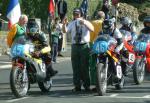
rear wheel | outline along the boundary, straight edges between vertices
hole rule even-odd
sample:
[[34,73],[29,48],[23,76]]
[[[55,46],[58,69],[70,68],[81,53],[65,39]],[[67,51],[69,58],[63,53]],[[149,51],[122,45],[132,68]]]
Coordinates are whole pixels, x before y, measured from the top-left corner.
[[102,63],[98,63],[97,68],[97,89],[98,95],[102,96],[106,93],[107,85],[107,72],[108,66],[106,66],[106,65]]
[[16,96],[14,97],[18,97],[17,98],[25,96],[27,93],[29,84],[28,79],[27,73],[26,69],[21,70],[23,69],[17,66],[14,66],[11,71],[10,76],[10,86],[12,93]]
[[143,82],[145,74],[145,63],[143,59],[136,59],[133,67],[133,72],[134,82],[137,84],[141,84]]

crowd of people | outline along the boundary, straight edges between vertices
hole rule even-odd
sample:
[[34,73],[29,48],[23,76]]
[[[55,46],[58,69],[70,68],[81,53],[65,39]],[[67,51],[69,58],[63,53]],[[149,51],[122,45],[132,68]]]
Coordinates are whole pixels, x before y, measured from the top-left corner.
[[[91,90],[90,85],[92,84],[96,85],[96,55],[91,55],[90,52],[93,44],[96,39],[99,35],[103,35],[108,34],[117,40],[117,46],[115,50],[116,53],[120,52],[120,51],[123,47],[123,36],[121,32],[120,33],[120,29],[130,31],[128,32],[132,32],[133,35],[137,32],[133,24],[131,19],[128,17],[123,17],[121,20],[122,27],[118,28],[116,25],[116,20],[114,16],[115,15],[109,15],[110,10],[109,7],[109,0],[104,0],[103,4],[102,9],[97,12],[96,19],[92,21],[87,20],[83,14],[84,14],[80,8],[75,8],[72,13],[73,15],[73,20],[69,22],[68,21],[66,16],[67,10],[67,4],[65,0],[60,0],[58,3],[58,12],[59,18],[55,18],[54,23],[54,24],[51,28],[51,49],[50,51],[50,47],[47,43],[47,40],[45,34],[39,30],[39,26],[37,23],[33,22],[28,22],[28,17],[25,15],[21,15],[21,16],[18,23],[13,26],[9,33],[10,35],[12,32],[16,35],[13,39],[13,43],[12,44],[8,42],[10,48],[17,43],[25,44],[24,43],[25,38],[32,40],[35,43],[39,43],[34,45],[42,45],[37,49],[39,50],[34,53],[35,58],[36,57],[42,56],[45,63],[47,63],[47,79],[51,78],[50,77],[55,75],[58,71],[54,70],[52,66],[51,61],[53,62],[57,62],[57,55],[60,55],[62,45],[63,35],[65,33],[70,33],[72,42],[71,49],[71,60],[73,72],[73,80],[74,88],[71,90],[75,92],[77,91],[81,91],[82,84],[83,86],[85,91],[89,91]],[[144,20],[144,27],[141,31],[141,33],[150,34],[150,17],[146,17]]]

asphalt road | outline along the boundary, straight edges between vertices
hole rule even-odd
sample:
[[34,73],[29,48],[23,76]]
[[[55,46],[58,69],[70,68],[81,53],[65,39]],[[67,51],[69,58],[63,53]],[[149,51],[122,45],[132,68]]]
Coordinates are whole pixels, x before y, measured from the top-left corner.
[[150,80],[147,74],[145,81],[140,85],[135,85],[132,78],[132,75],[126,78],[126,83],[124,89],[120,90],[114,90],[116,89],[112,86],[109,86],[107,92],[108,93],[104,96],[98,96],[96,92],[86,92],[84,91],[75,93],[70,90],[73,88],[72,79],[72,73],[71,62],[70,57],[68,57],[58,58],[59,63],[53,65],[55,69],[56,69],[60,72],[53,78],[53,85],[50,92],[45,94],[41,92],[40,91],[40,90],[36,84],[32,85],[31,84],[31,89],[29,91],[27,96],[22,98],[17,99],[12,95],[9,84],[9,80],[10,68],[11,67],[9,58],[6,56],[0,56],[0,103],[48,103],[150,103]]

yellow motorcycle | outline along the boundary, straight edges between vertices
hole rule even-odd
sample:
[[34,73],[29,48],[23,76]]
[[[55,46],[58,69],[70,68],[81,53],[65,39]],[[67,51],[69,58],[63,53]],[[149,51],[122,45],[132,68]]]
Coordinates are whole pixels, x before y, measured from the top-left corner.
[[13,45],[11,49],[12,61],[12,67],[10,75],[10,85],[12,93],[17,97],[17,98],[22,97],[26,95],[30,87],[30,84],[37,83],[42,92],[47,92],[51,89],[52,83],[52,79],[48,80],[46,80],[46,66],[44,62],[43,62],[41,58],[33,58],[31,54],[34,52],[34,45],[32,43],[28,43],[23,45],[21,44],[17,44]]

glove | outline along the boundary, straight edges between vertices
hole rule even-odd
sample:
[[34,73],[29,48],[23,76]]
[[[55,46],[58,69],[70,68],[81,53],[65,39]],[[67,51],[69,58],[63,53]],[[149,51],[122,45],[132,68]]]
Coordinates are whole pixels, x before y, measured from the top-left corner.
[[41,56],[41,52],[40,51],[36,51],[32,53],[32,57],[37,58],[39,58]]

